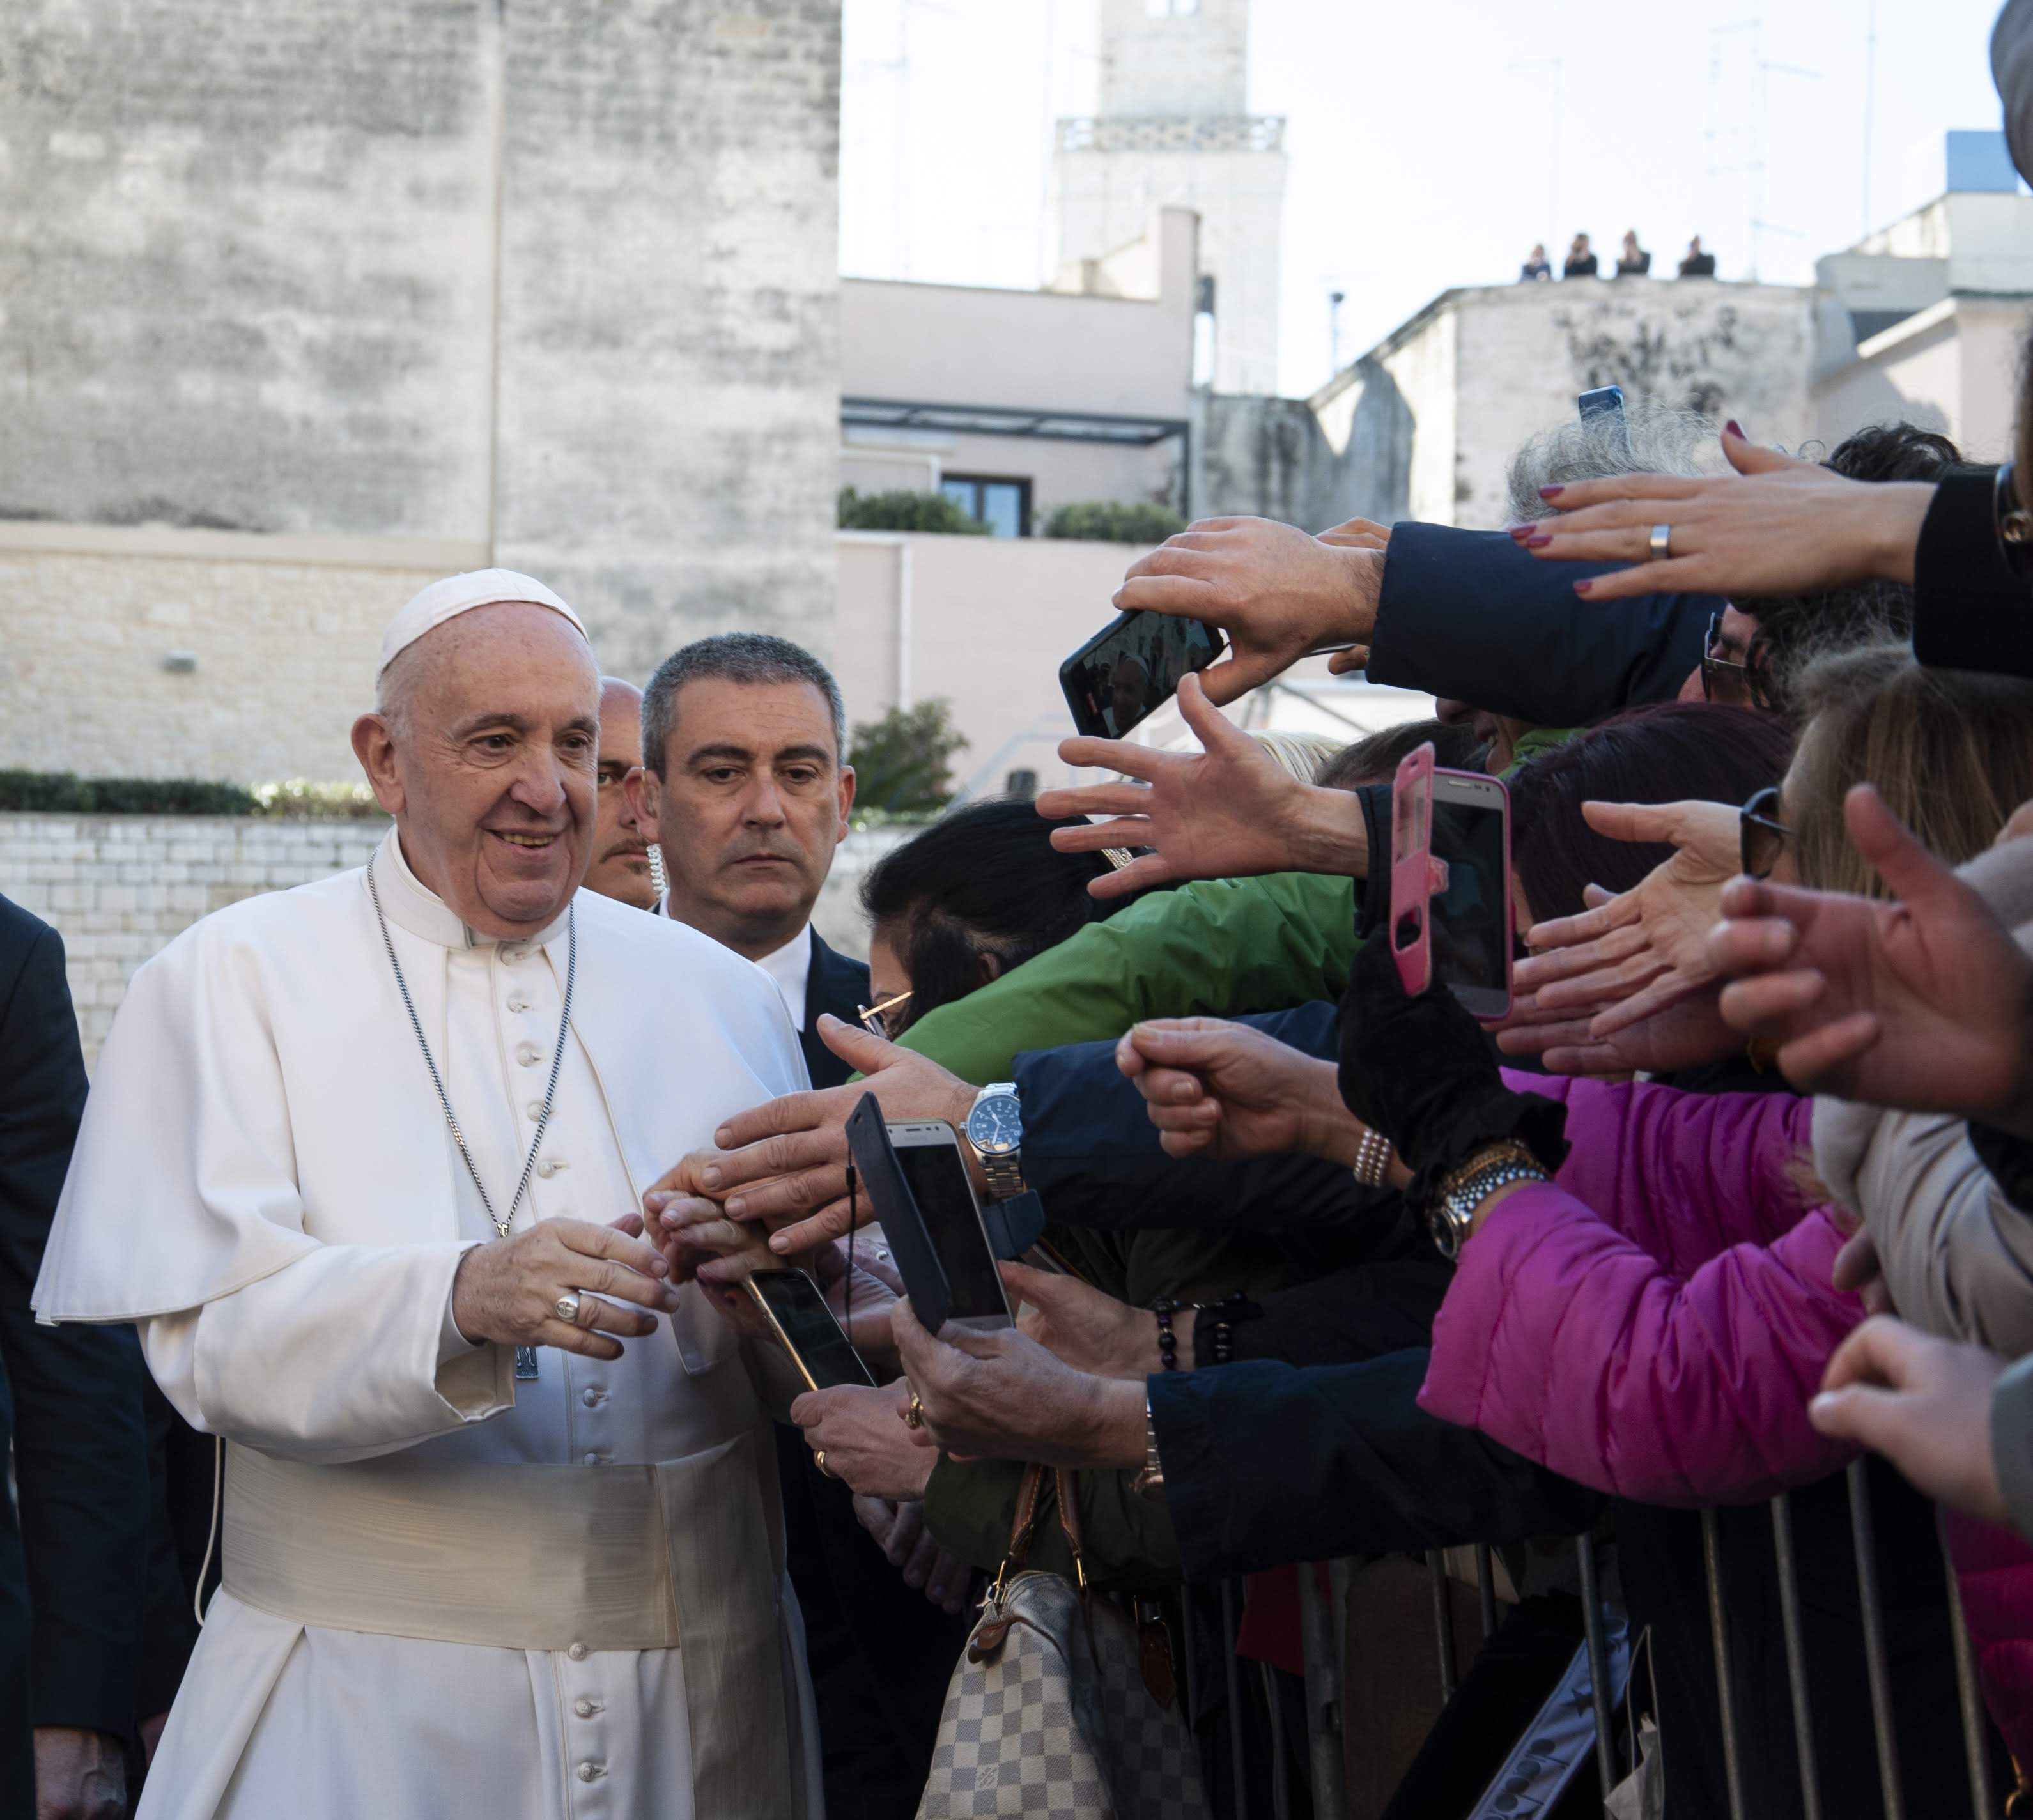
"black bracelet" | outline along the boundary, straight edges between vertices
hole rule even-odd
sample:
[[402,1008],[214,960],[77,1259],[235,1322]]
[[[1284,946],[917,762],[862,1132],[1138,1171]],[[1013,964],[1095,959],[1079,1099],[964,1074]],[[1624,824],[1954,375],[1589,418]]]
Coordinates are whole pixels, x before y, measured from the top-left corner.
[[1159,1346],[1163,1369],[1166,1372],[1176,1371],[1177,1368],[1177,1342],[1171,1317],[1179,1305],[1172,1298],[1159,1298],[1152,1305],[1156,1321]]

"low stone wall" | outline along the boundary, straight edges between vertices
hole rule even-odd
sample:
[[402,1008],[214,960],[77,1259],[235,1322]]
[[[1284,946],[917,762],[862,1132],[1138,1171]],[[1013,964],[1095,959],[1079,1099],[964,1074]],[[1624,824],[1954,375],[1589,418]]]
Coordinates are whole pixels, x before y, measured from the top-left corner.
[[[387,829],[385,822],[298,822],[236,818],[92,816],[21,813],[0,815],[0,892],[56,927],[66,942],[69,977],[88,1069],[92,1067],[133,972],[200,916],[258,893],[291,887],[364,864]],[[863,956],[867,951],[856,895],[861,874],[909,829],[856,832],[842,848],[814,918],[823,936],[837,947]]]

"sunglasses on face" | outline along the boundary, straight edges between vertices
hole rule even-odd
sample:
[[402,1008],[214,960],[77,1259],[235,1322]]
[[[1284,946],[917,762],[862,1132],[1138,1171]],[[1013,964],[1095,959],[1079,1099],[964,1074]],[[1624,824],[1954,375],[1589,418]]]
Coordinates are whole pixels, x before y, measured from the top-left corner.
[[1720,636],[1722,614],[1719,612],[1711,616],[1705,635],[1701,668],[1703,697],[1709,702],[1769,710],[1773,705],[1766,656],[1768,644],[1762,637],[1754,637],[1742,661],[1715,655]]
[[859,1006],[857,1014],[858,1020],[870,1034],[885,1040],[891,1039],[893,1026],[900,1028],[902,1019],[897,1014],[914,995],[912,991],[907,990],[870,1005]]
[[1741,871],[1754,879],[1768,878],[1793,830],[1774,818],[1780,793],[1775,785],[1757,791],[1739,810],[1739,855]]

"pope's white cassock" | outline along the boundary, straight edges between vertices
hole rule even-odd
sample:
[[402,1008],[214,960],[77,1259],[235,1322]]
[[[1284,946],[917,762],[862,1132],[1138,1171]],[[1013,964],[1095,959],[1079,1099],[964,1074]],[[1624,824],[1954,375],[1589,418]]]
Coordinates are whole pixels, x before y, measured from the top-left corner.
[[[816,1742],[795,1606],[784,1577],[765,1398],[783,1395],[768,1358],[738,1340],[698,1288],[614,1364],[540,1349],[536,1380],[517,1381],[512,1347],[468,1345],[450,1320],[450,1287],[462,1251],[494,1233],[452,1140],[403,1004],[361,870],[226,908],[196,924],[137,972],[104,1049],[36,1295],[43,1320],[137,1320],[153,1373],[187,1419],[223,1439],[223,1579],[147,1783],[144,1820],[228,1814],[311,1820],[803,1816],[818,1812]],[[515,1226],[556,1216],[609,1223],[728,1114],[806,1084],[799,1045],[776,987],[755,966],[685,926],[580,891],[573,1014],[552,1118]],[[545,1099],[567,979],[567,917],[528,941],[500,942],[474,932],[410,872],[392,832],[371,863],[395,949],[448,1095],[496,1208],[508,1206]]]

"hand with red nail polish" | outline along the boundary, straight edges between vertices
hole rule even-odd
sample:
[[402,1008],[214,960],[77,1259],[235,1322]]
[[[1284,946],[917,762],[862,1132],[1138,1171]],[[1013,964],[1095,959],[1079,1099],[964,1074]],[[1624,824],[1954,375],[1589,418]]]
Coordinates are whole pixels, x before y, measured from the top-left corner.
[[[1921,481],[1866,482],[1747,442],[1732,421],[1721,442],[1732,474],[1702,477],[1653,474],[1624,475],[1541,489],[1556,514],[1519,540],[1537,559],[1627,563],[1634,566],[1574,582],[1576,593],[1598,603],[1664,591],[1750,598],[1820,591],[1870,578],[1911,582],[1920,525],[1934,497],[1934,485]],[[1652,531],[1662,524],[1671,530],[1666,557],[1653,556]]]

